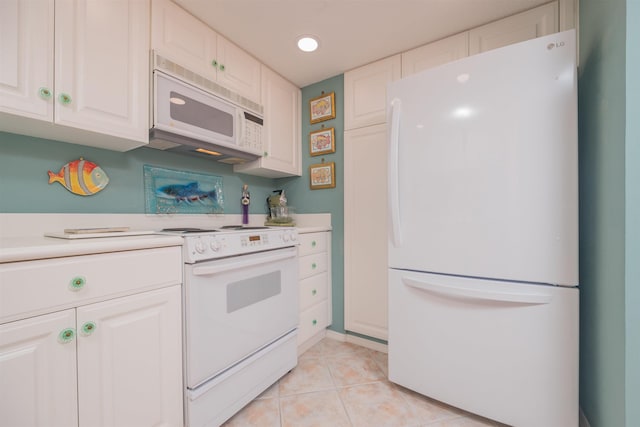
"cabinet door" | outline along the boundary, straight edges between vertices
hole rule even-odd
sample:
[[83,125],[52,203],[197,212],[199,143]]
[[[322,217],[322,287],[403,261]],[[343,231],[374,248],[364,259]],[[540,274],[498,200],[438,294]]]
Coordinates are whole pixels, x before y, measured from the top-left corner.
[[386,125],[379,125],[345,132],[344,145],[344,158],[345,166],[344,187],[345,307],[345,329],[354,332],[381,339],[387,339],[387,249],[388,239],[387,226],[388,222],[387,209],[387,138]]
[[344,102],[345,115],[344,120],[346,130],[353,129],[386,122],[386,88],[388,83],[401,78],[401,58],[399,54],[394,56],[372,63],[345,73],[344,80],[345,97]]
[[301,175],[301,156],[300,133],[301,111],[301,92],[298,88],[268,68],[262,66],[262,101],[264,108],[264,116],[263,139],[264,157],[254,161],[234,166],[234,171],[244,173],[272,178]]
[[261,63],[246,52],[223,37],[218,34],[217,41],[217,48],[218,70],[217,77],[218,83],[231,90],[255,102],[260,103],[261,93]]
[[0,111],[42,120],[53,121],[53,38],[54,0],[1,0],[0,5]]
[[149,0],[130,1],[126,0],[99,1],[79,0],[56,0],[55,51],[55,91],[56,101],[55,122],[63,125],[144,142],[148,142],[149,38]]
[[80,424],[84,426],[182,426],[182,358],[181,335],[181,298],[180,285],[77,308],[78,348],[78,392]]
[[554,33],[558,31],[558,2],[552,2],[542,6],[491,23],[471,30],[470,33],[470,53],[471,55],[542,36]]
[[[78,425],[76,392],[77,388],[76,373],[75,309],[63,311],[0,325],[0,426],[66,427]],[[70,335],[62,340],[63,331],[69,331]]]
[[152,28],[151,47],[182,66],[215,82],[217,77],[218,61],[216,57],[216,52],[217,35],[213,30],[177,5],[169,0],[152,0]]
[[402,77],[417,73],[417,72],[459,59],[468,56],[469,46],[468,40],[469,34],[467,31],[414,49],[406,52],[402,53]]

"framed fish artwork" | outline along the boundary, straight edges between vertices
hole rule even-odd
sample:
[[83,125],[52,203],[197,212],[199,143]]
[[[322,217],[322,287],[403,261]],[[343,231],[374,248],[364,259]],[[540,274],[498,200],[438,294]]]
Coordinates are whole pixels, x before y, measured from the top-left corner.
[[145,209],[147,214],[216,214],[223,213],[223,178],[215,175],[161,168],[148,165],[144,165]]

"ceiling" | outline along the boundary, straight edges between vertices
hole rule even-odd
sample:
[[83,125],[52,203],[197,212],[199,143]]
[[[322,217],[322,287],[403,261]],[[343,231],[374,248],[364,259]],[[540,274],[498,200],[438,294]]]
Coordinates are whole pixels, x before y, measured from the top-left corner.
[[[547,2],[549,0],[173,0],[222,35],[253,55],[259,60],[298,86],[303,87],[384,57],[523,11]],[[296,45],[297,37],[311,33],[319,38],[320,46],[316,52],[306,53],[298,50]]]

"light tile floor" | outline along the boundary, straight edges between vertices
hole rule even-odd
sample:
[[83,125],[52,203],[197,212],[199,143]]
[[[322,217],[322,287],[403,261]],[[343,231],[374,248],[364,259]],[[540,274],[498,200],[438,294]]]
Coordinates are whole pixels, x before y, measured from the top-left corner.
[[297,367],[287,374],[228,421],[223,427],[392,427],[472,427],[503,426],[498,423],[473,415],[425,397],[387,381],[387,355],[356,345],[325,338],[300,356]]

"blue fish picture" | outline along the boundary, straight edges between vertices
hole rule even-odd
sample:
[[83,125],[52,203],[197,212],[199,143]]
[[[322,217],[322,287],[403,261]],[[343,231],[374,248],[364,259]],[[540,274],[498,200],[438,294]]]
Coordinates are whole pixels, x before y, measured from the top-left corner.
[[182,202],[191,203],[197,201],[203,203],[209,200],[216,202],[217,194],[215,190],[207,191],[200,190],[198,182],[192,182],[185,185],[176,184],[166,185],[158,188],[156,192],[158,197],[168,198],[176,200],[177,203]]
[[223,202],[222,177],[213,175],[154,167],[149,165],[144,165],[145,197],[145,204],[146,212],[152,214],[214,214],[223,213]]

